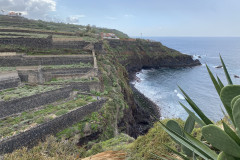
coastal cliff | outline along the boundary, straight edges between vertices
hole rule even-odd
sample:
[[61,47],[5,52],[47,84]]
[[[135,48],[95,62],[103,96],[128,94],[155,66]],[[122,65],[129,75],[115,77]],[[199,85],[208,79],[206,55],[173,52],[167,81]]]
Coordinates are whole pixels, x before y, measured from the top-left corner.
[[[163,45],[159,42],[149,42],[151,41],[136,39],[138,40],[108,40],[102,42],[102,46],[98,44],[95,48],[98,55],[98,60],[101,67],[102,77],[102,81],[103,85],[108,92],[115,92],[114,86],[121,78],[122,82],[120,83],[121,89],[121,93],[118,93],[123,95],[123,100],[127,105],[129,107],[123,107],[121,111],[116,113],[124,114],[121,116],[117,116],[119,117],[118,121],[116,125],[118,131],[126,133],[131,136],[135,138],[146,133],[160,117],[159,107],[151,101],[141,93],[132,85],[130,85],[130,81],[134,80],[135,73],[143,69],[157,68],[166,67],[174,68],[181,67],[191,67],[196,66],[202,64],[197,60],[193,60],[191,56],[183,54],[175,50],[169,48]],[[106,86],[111,85],[111,88]],[[121,68],[120,70],[116,68]]]
[[201,64],[199,60],[194,60],[193,61],[192,56],[180,53],[180,52],[173,49],[167,47],[163,45],[159,42],[152,42],[148,40],[138,39],[134,40],[109,40],[105,42],[105,48],[106,48],[111,51],[110,52],[115,54],[120,63],[124,66],[125,66],[129,74],[131,75],[141,70],[142,69],[148,69],[155,68],[155,69],[163,67],[177,68],[182,67],[191,67],[196,66]]

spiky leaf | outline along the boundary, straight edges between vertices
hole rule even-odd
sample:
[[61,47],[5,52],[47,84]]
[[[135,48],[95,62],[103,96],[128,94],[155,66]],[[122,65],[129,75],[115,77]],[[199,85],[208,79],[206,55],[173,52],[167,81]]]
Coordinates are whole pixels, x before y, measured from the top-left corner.
[[203,158],[206,159],[212,159],[216,160],[217,159],[217,155],[213,151],[196,139],[194,140],[195,142],[194,144],[191,140],[191,142],[187,139],[183,137],[184,136],[178,134],[166,126],[161,122],[160,122],[163,128],[167,133],[178,141],[182,144],[189,148],[191,150],[196,151],[194,152]]
[[218,160],[237,160],[237,159],[223,152],[221,152],[218,157]]
[[216,80],[208,66],[206,65],[209,75],[214,85],[216,90],[217,90],[217,91],[220,96],[221,88],[218,83],[217,80]]
[[232,85],[233,84],[227,69],[223,60],[220,54],[220,59],[224,70],[225,74],[226,77],[229,85]]
[[183,90],[179,87],[181,91],[184,95],[186,100],[192,108],[204,122],[204,123],[208,125],[209,124],[213,124],[211,121],[199,108],[191,99]]
[[229,127],[224,121],[223,123],[224,131],[239,145],[240,147],[240,139],[237,135],[231,128],[232,127]]
[[191,111],[184,105],[180,102],[179,101],[180,104],[191,117],[193,117],[196,122],[202,127],[206,125],[202,120],[195,115],[196,114]]
[[232,156],[240,158],[240,147],[228,134],[218,127],[214,125],[211,124],[211,125],[204,126],[202,129],[202,134],[204,138],[216,148]]
[[220,87],[222,89],[224,86],[222,82],[218,76],[217,75],[217,79]]
[[183,159],[185,160],[189,160],[189,158],[188,158],[184,155],[179,152],[164,144],[165,147],[175,154],[179,156]]

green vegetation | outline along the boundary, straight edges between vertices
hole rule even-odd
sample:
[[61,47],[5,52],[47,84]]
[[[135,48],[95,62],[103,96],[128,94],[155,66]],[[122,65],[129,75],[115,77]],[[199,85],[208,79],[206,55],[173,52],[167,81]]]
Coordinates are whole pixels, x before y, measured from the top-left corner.
[[1,91],[0,92],[0,101],[9,101],[14,99],[18,99],[24,97],[30,96],[41,93],[53,90],[59,89],[61,87],[57,85],[50,86],[46,86],[42,85],[34,86],[25,85],[25,86],[14,88],[8,89]]
[[57,85],[71,83],[77,82],[75,83],[80,82],[78,83],[83,82],[99,82],[99,79],[96,77],[92,77],[91,79],[89,78],[78,78],[64,79],[58,78],[60,79],[55,79],[55,78],[50,81],[51,82],[47,82],[44,84],[59,84]]
[[12,32],[0,32],[0,38],[18,38],[22,37],[29,38],[46,38],[50,35],[47,34],[44,34],[30,33]]
[[14,152],[9,154],[5,154],[4,156],[4,160],[52,160],[73,160],[79,157],[79,149],[76,145],[80,137],[76,136],[71,140],[67,140],[57,141],[57,139],[53,136],[46,138],[46,142],[42,142],[38,145],[30,149],[25,148],[17,150]]
[[[112,33],[116,34],[119,38],[128,38],[128,36],[122,32],[119,31],[114,29],[101,28],[93,26],[88,26],[69,24],[61,23],[47,22],[40,20],[32,20],[21,17],[11,17],[0,15],[1,26],[2,28],[6,27],[9,28],[20,29],[37,30],[40,32],[49,32],[50,34],[59,33],[64,33],[83,34],[87,32],[87,33],[91,32],[90,33],[98,34],[102,32],[107,33]],[[86,29],[89,28],[88,30]]]
[[16,71],[16,67],[0,67],[0,72],[11,71]]
[[84,63],[80,62],[79,64],[63,65],[51,65],[41,67],[44,69],[63,69],[78,68],[91,68],[94,66],[90,63]]
[[13,52],[26,53],[28,55],[90,55],[91,53],[91,52],[86,50],[80,49],[65,48],[65,49],[47,48],[41,48],[43,49],[37,48],[33,48],[24,46],[16,45],[8,45],[0,44],[0,52]]
[[91,102],[97,101],[96,100],[96,99],[90,96],[82,95],[77,95],[79,96],[75,99],[67,102],[65,102],[65,100],[60,101],[58,105],[47,105],[43,107],[38,110],[36,110],[24,112],[19,115],[5,118],[5,119],[0,120],[0,139],[17,134],[23,131],[25,131],[39,124],[45,123],[46,122],[57,117],[67,113],[77,108],[85,105]]
[[[190,117],[196,121],[201,127],[202,136],[203,136],[201,140],[195,139],[189,132],[183,131],[180,127],[180,134],[176,126],[178,125],[174,120],[175,126],[161,123],[164,130],[173,138],[179,143],[194,153],[189,155],[185,153],[186,154],[179,153],[173,149],[171,149],[174,153],[180,156],[184,159],[188,159],[193,156],[194,159],[199,156],[205,159],[222,160],[229,159],[240,159],[240,131],[239,133],[240,125],[240,85],[233,85],[233,84],[226,67],[221,57],[220,57],[228,83],[228,85],[224,86],[220,79],[217,76],[217,79],[215,78],[210,70],[207,65],[208,71],[212,81],[227,112],[229,119],[230,123],[222,122],[223,129],[219,127],[219,125],[212,122],[199,108],[187,94],[180,88],[185,97],[186,100],[191,107],[195,113],[192,112],[186,107],[182,104],[183,108],[186,110]],[[164,157],[168,157],[163,154],[158,154]],[[209,143],[210,144],[214,147],[210,147]],[[197,114],[198,116],[194,115]]]

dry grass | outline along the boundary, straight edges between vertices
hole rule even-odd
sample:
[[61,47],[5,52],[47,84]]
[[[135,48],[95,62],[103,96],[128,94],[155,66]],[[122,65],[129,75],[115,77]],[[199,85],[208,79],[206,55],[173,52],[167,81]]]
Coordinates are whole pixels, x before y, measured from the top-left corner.
[[71,140],[61,140],[59,143],[55,137],[52,136],[47,138],[46,142],[42,143],[42,142],[37,146],[31,149],[24,148],[13,152],[14,153],[4,155],[4,160],[73,160],[77,159],[79,150],[76,144],[78,141],[79,137],[77,136],[75,137]]

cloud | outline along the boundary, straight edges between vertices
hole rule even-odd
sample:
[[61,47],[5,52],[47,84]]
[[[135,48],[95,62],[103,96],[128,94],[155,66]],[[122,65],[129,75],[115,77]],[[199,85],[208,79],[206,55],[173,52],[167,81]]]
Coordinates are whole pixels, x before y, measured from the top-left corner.
[[44,19],[49,12],[56,11],[56,1],[54,0],[0,0],[0,9],[2,9],[6,11],[6,13],[10,11],[20,12],[27,16],[27,17],[35,19]]
[[118,18],[107,16],[104,18],[111,20],[116,20]]
[[76,24],[78,24],[81,17],[82,18],[87,17],[84,15],[73,15],[68,17],[67,16],[66,21],[67,23]]
[[124,17],[129,18],[134,18],[135,16],[131,14],[125,14]]

